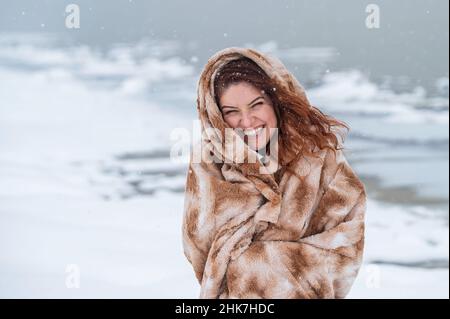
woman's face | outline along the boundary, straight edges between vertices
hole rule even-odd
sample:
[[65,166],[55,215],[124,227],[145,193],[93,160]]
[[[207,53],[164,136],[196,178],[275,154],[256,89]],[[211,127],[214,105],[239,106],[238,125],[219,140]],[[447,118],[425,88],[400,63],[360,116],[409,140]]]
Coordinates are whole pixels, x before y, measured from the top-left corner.
[[277,119],[272,102],[267,94],[248,83],[245,82],[229,85],[225,90],[220,98],[220,104],[225,122],[231,127],[235,129],[242,129],[244,134],[244,140],[251,149],[258,150],[266,146],[270,139],[270,128],[277,128]]

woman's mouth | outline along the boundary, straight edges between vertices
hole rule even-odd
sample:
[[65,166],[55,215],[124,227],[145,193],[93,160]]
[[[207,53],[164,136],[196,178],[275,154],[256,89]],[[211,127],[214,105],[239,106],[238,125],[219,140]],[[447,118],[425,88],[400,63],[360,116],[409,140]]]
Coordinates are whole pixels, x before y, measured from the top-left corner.
[[265,126],[263,125],[261,126],[260,126],[256,128],[252,129],[248,129],[244,130],[244,134],[248,136],[255,136],[262,132],[264,130]]

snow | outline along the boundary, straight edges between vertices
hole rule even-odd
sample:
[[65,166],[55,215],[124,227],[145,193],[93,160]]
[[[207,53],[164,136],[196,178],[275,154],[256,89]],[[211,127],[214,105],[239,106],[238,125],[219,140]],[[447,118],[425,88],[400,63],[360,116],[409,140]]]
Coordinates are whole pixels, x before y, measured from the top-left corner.
[[[177,59],[167,59],[164,52],[172,50],[170,46],[154,52],[144,59],[135,58],[148,46],[139,45],[134,48],[112,51],[107,59],[102,60],[90,49],[83,47],[70,51],[34,46],[8,46],[2,39],[0,45],[0,146],[0,298],[198,298],[199,287],[192,268],[182,252],[181,229],[184,195],[183,190],[187,168],[186,162],[170,162],[166,155],[171,144],[170,133],[174,128],[184,127],[189,130],[195,117],[195,104],[190,102],[193,113],[173,111],[155,100],[142,98],[148,88],[180,81],[191,82],[193,69]],[[449,298],[448,252],[448,211],[441,212],[419,205],[408,207],[380,202],[369,196],[368,204],[364,264],[348,298]],[[339,107],[339,103],[356,112],[364,99],[367,112],[390,112],[394,114],[406,104],[407,96],[390,96],[395,102],[389,109],[375,97],[380,90],[369,83],[358,84],[360,75],[345,76],[332,72],[324,84],[311,92],[314,99],[337,101],[330,105]],[[115,89],[97,84],[95,76],[120,76]],[[183,86],[174,94],[181,100],[191,99],[193,93]],[[4,67],[1,63],[13,59],[26,64],[27,68]],[[344,96],[340,94],[342,87],[336,83],[356,92]],[[429,118],[441,125],[449,125],[437,115]],[[350,103],[360,89],[365,92],[354,104]],[[145,155],[127,158],[126,154]],[[422,93],[416,91],[416,98],[421,99]]]

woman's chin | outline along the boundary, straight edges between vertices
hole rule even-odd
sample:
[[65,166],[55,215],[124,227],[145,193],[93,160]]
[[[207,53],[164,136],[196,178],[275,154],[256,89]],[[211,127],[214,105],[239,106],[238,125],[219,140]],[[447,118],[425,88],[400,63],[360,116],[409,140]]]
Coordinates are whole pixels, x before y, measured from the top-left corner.
[[267,144],[260,143],[256,142],[248,142],[250,143],[246,143],[250,149],[251,149],[256,152],[261,152],[266,149],[265,148]]
[[250,136],[244,135],[244,143],[251,149],[256,152],[258,152],[260,153],[265,151],[268,142],[267,140],[264,144],[264,136],[256,136],[252,137]]

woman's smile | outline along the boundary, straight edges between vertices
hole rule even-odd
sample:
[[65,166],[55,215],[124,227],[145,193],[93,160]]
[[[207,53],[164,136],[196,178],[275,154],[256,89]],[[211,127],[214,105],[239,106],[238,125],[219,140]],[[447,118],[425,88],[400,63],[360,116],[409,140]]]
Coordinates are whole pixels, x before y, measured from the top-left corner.
[[258,89],[254,86],[244,82],[240,82],[228,86],[222,93],[220,99],[220,103],[225,122],[238,133],[247,145],[254,150],[259,150],[265,147],[268,143],[270,139],[270,129],[277,128],[277,120],[271,99],[264,91]]
[[258,127],[253,129],[246,129],[244,130],[244,134],[248,136],[255,136],[263,131],[265,127],[266,126],[262,125]]

